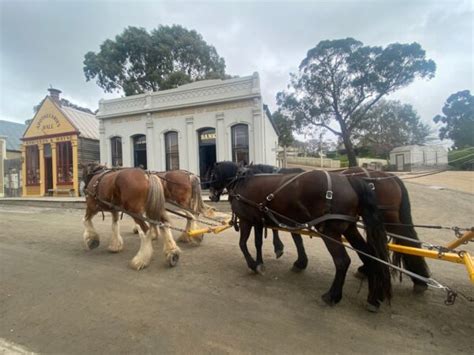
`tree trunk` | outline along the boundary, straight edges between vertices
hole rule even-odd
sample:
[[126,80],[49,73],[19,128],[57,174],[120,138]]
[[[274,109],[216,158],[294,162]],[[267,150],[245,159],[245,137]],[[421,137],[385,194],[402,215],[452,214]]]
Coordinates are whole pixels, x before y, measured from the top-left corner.
[[349,167],[353,167],[357,166],[357,161],[356,156],[352,142],[350,138],[350,134],[351,134],[350,130],[348,130],[346,125],[340,116],[338,120],[341,128],[341,132],[344,144],[348,158],[349,162]]
[[353,145],[350,139],[349,134],[346,130],[346,132],[343,131],[343,142],[345,147],[349,162],[349,167],[354,167],[358,165],[357,162],[356,156]]

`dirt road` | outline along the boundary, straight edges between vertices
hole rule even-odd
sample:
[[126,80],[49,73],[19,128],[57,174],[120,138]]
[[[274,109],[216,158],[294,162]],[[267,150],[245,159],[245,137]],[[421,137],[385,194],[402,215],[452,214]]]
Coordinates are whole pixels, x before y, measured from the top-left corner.
[[[297,255],[289,235],[282,236],[286,246],[285,255],[279,260],[274,259],[270,239],[263,244],[267,271],[265,277],[250,273],[238,248],[238,234],[232,230],[217,236],[207,236],[200,247],[184,247],[179,265],[171,269],[165,265],[159,242],[155,242],[155,255],[150,267],[137,273],[126,266],[138,248],[138,238],[131,233],[131,221],[124,218],[122,232],[126,248],[121,254],[109,254],[106,249],[110,228],[110,216],[103,221],[97,216],[95,223],[102,237],[102,245],[94,251],[85,251],[82,246],[82,211],[2,206],[0,210],[0,340],[20,346],[34,352],[63,354],[148,353],[366,353],[474,353],[474,305],[459,299],[455,305],[448,307],[443,304],[445,293],[430,289],[423,295],[412,295],[410,281],[394,282],[394,297],[391,305],[384,304],[378,314],[371,314],[364,309],[367,292],[366,282],[359,293],[359,282],[351,275],[360,264],[354,253],[341,304],[332,308],[325,306],[319,296],[327,290],[334,274],[332,261],[321,241],[316,238],[305,240],[310,264],[305,272],[296,275],[289,270]],[[411,194],[415,221],[419,223],[468,226],[473,225],[474,205],[471,195],[445,190],[438,191],[423,186],[407,183]],[[429,261],[435,279],[474,297],[474,290],[462,265]],[[439,243],[453,236],[449,231],[420,230],[421,239]],[[474,253],[474,242],[465,247]]]

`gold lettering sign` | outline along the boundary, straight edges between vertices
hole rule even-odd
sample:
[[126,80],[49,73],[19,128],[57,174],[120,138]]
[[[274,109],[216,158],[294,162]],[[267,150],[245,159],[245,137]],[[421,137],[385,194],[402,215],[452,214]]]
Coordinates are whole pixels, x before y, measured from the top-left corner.
[[201,140],[209,140],[216,139],[216,134],[214,133],[207,133],[205,134],[201,134]]
[[71,141],[72,140],[72,136],[58,136],[60,137],[47,138],[43,138],[25,141],[24,144],[25,145],[36,145],[52,143],[59,142],[67,141]]
[[40,117],[36,123],[36,128],[41,131],[51,130],[52,129],[60,127],[61,125],[60,121],[54,114],[50,113],[47,113]]

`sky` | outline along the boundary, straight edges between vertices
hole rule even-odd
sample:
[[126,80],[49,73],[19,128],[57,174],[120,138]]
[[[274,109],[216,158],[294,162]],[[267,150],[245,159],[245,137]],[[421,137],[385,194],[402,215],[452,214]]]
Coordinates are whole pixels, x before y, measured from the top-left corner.
[[19,122],[32,118],[34,106],[44,98],[50,85],[63,91],[62,96],[75,103],[96,110],[101,98],[121,97],[122,93],[107,94],[93,81],[87,82],[83,73],[83,58],[88,51],[97,52],[101,43],[107,39],[112,39],[127,26],[143,27],[150,30],[160,25],[178,24],[201,33],[206,42],[213,45],[225,60],[227,74],[243,76],[259,72],[264,100],[272,110],[276,110],[275,95],[287,87],[290,73],[294,73],[307,52],[322,40],[352,37],[368,45],[385,46],[393,42],[406,43],[417,42],[426,50],[427,58],[433,59],[437,66],[436,76],[430,81],[418,80],[388,97],[413,105],[424,122],[434,125],[432,118],[440,112],[445,101],[452,93],[467,89],[474,93],[473,44],[474,2],[458,0],[442,1],[431,0],[389,1],[378,0],[362,1],[341,0],[323,1],[146,1],[65,0],[46,1],[0,0],[0,119]]

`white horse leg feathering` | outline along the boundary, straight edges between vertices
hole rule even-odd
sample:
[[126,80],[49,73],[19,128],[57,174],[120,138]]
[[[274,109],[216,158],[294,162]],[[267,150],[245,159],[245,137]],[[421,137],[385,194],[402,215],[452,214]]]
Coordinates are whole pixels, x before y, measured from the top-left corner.
[[119,217],[119,213],[117,212],[112,212],[112,236],[109,243],[108,250],[111,252],[116,253],[122,251],[123,247],[123,240],[120,234]]
[[140,239],[140,249],[134,257],[130,262],[130,267],[136,270],[140,270],[146,267],[150,264],[153,253],[152,238],[151,234],[152,236],[151,227],[145,235],[141,227],[139,227],[138,232]]
[[91,249],[93,249],[99,246],[100,242],[100,240],[99,236],[94,227],[92,221],[93,216],[90,216],[90,218],[84,217],[83,222],[85,229],[83,234],[83,238],[86,248]]

